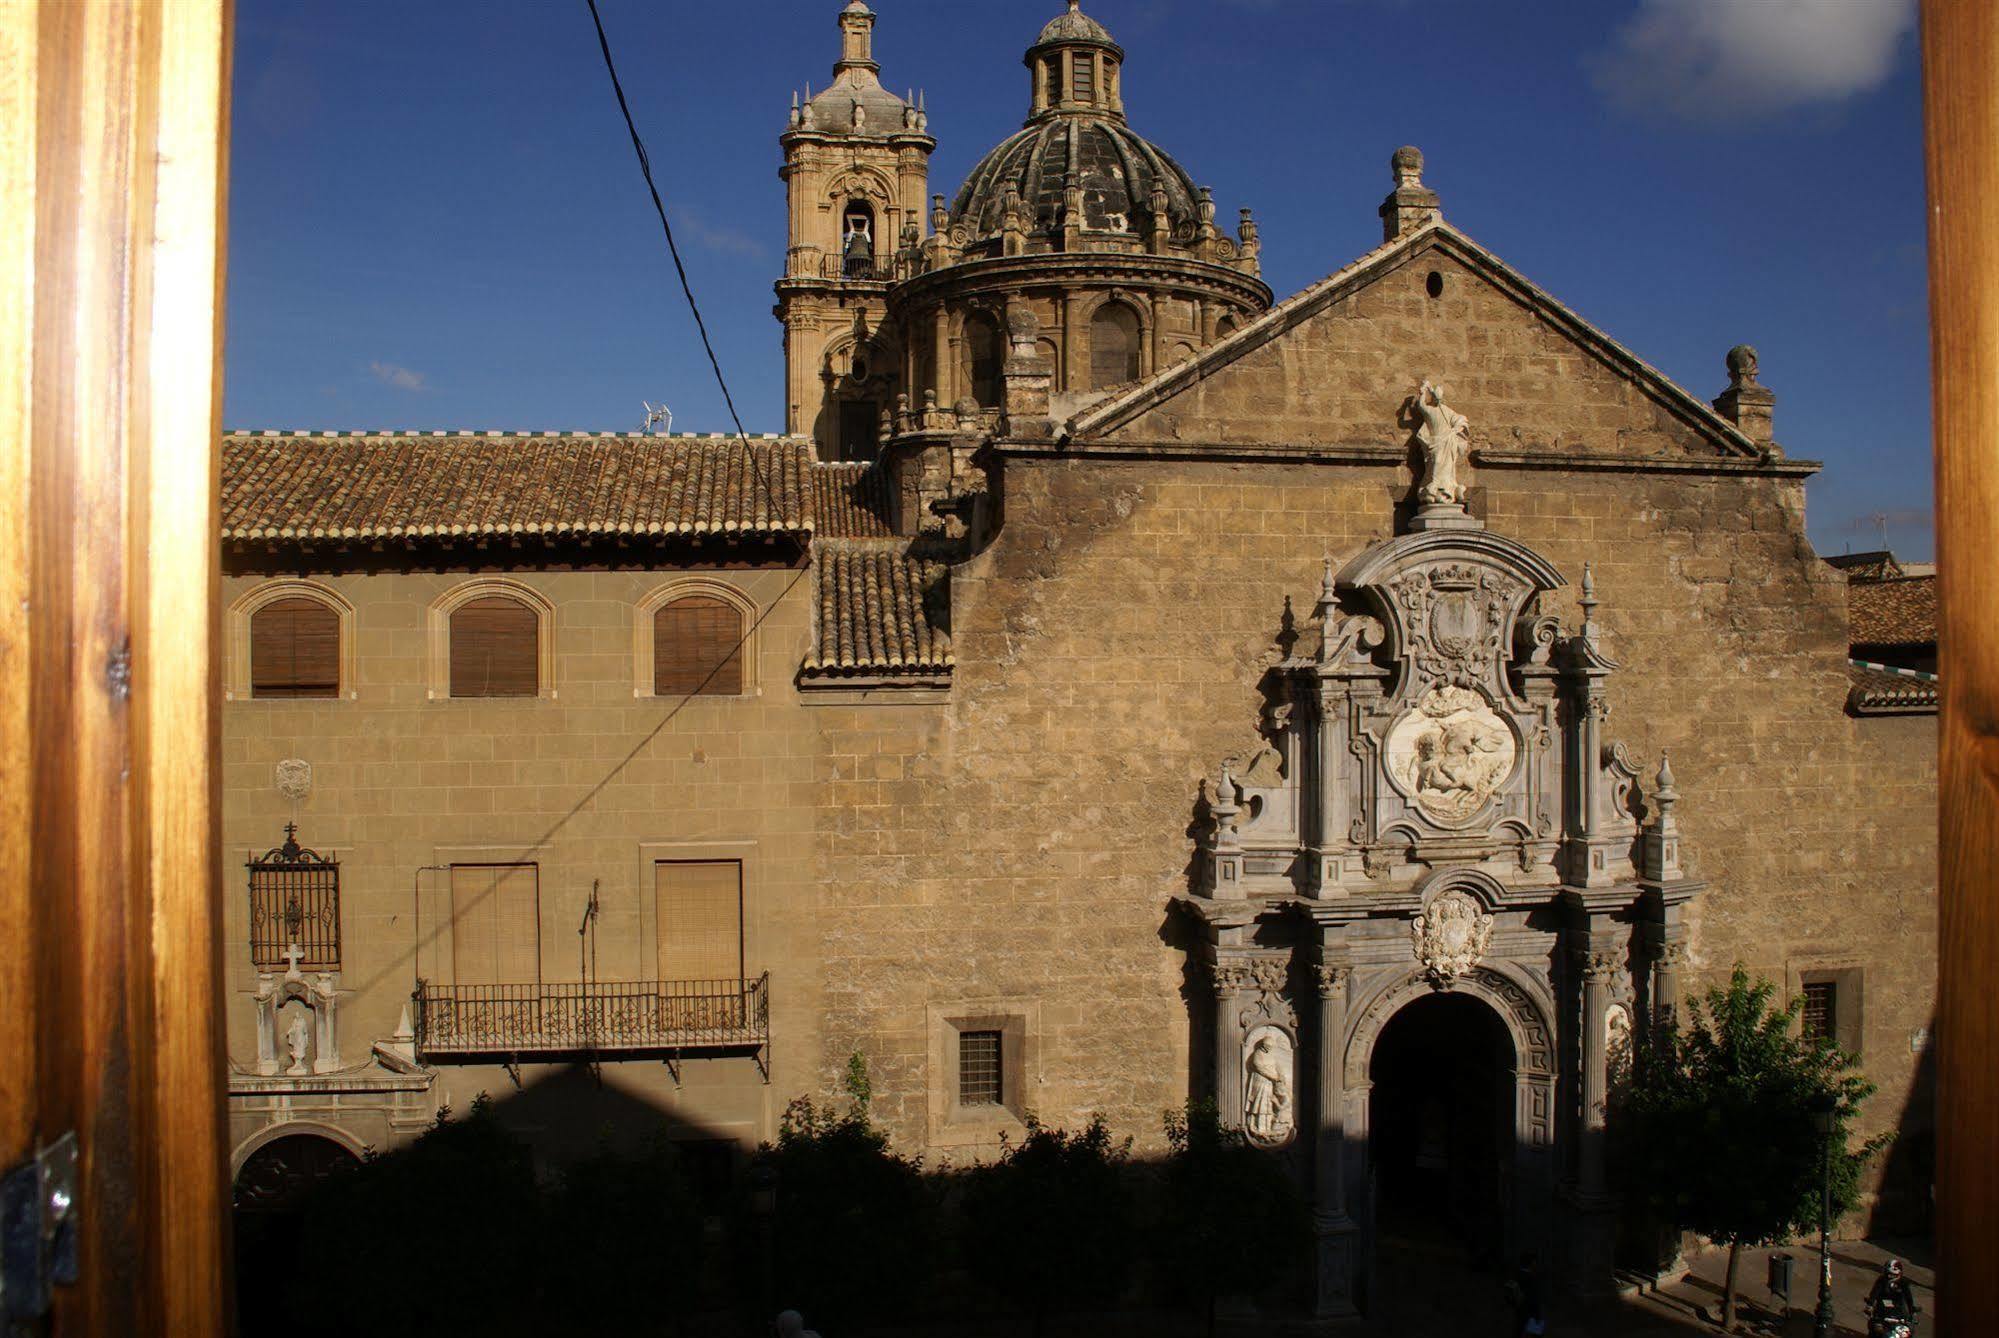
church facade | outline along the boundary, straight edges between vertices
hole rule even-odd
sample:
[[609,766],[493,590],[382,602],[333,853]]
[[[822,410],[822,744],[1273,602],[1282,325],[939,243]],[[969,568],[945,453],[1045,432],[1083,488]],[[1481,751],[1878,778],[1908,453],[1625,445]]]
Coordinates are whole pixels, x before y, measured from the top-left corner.
[[552,1148],[614,1120],[657,1125],[724,1161],[769,1136],[788,1097],[831,1090],[851,1054],[868,1063],[877,1115],[904,1149],[963,1160],[1024,1126],[1104,1116],[1154,1149],[1162,1111],[1206,1097],[1310,1189],[1326,1315],[1363,1302],[1376,1239],[1441,1204],[1589,1280],[1608,1276],[1621,1218],[1605,1170],[1606,1085],[1621,1044],[1739,963],[1772,979],[1880,1085],[1863,1125],[1897,1139],[1872,1181],[1871,1222],[1906,1229],[1927,1195],[1927,1050],[1935,963],[1934,691],[1857,695],[1845,579],[1805,539],[1806,462],[1782,450],[1754,351],[1733,349],[1712,400],[1681,389],[1448,222],[1414,149],[1394,153],[1380,246],[1279,302],[1259,278],[1256,223],[1221,231],[1210,193],[1128,123],[1118,43],[1072,3],[1026,51],[1029,115],[948,200],[928,193],[926,111],[881,87],[867,4],[852,0],[832,85],[797,102],[781,138],[791,246],[777,292],[787,357],[787,436],[757,438],[235,432],[225,442],[225,846],[245,855],[247,888],[229,891],[231,1106],[242,1202],[277,1195],[314,1138],[329,1156],[392,1143],[484,1090]]

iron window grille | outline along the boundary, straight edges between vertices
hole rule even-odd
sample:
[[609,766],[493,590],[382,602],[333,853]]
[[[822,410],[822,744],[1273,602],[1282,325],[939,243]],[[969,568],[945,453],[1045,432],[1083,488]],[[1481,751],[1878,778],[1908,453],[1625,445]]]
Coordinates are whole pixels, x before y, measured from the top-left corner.
[[298,845],[295,824],[287,823],[283,844],[247,861],[252,965],[260,972],[291,970],[291,948],[295,943],[299,950],[297,964],[299,971],[330,972],[341,969],[338,860]]
[[1804,983],[1801,1028],[1803,1037],[1809,1041],[1831,1043],[1836,1039],[1837,1016],[1837,989],[1835,981],[1820,981]]
[[990,1106],[1002,1104],[1002,1070],[1001,1066],[1002,1032],[995,1030],[961,1032],[959,1036],[959,1104],[963,1106]]

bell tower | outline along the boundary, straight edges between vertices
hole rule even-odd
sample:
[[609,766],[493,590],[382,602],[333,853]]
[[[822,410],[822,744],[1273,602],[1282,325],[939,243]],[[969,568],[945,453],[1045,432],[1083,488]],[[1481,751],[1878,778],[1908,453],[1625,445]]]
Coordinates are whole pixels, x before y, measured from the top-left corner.
[[788,186],[788,238],[785,275],[776,283],[776,314],[785,330],[787,432],[813,436],[826,459],[867,459],[877,448],[880,420],[901,388],[902,342],[884,323],[898,253],[923,239],[929,155],[935,146],[920,99],[897,96],[882,86],[871,46],[876,15],[863,0],[851,0],[838,15],[842,50],[827,89],[793,97],[788,127],[780,138],[784,161],[779,173]]

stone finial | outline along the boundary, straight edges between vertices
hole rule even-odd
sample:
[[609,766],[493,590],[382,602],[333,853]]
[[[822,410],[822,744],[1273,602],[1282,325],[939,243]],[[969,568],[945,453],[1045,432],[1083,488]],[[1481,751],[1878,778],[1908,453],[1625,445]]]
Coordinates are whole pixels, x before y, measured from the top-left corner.
[[1592,563],[1585,561],[1578,602],[1583,614],[1581,632],[1585,641],[1594,645],[1598,637],[1598,629],[1594,617],[1594,612],[1599,603],[1596,594]]
[[1639,871],[1644,878],[1658,882],[1670,882],[1683,876],[1679,831],[1673,810],[1679,798],[1667,753],[1663,750],[1652,797],[1653,809],[1642,834]]
[[1391,168],[1396,187],[1422,187],[1421,174],[1424,162],[1422,152],[1414,146],[1405,145],[1397,149],[1391,157]]
[[794,129],[799,128],[802,120],[802,115],[797,91],[793,91],[788,121],[789,126]]
[[1781,454],[1774,442],[1774,393],[1759,381],[1759,355],[1751,345],[1741,344],[1730,349],[1724,362],[1730,379],[1728,388],[1712,402],[1716,411],[1735,426],[1752,442],[1772,454]]
[[1395,240],[1441,220],[1440,196],[1422,183],[1423,154],[1413,146],[1402,146],[1391,156],[1391,169],[1395,187],[1380,207],[1379,214],[1383,221],[1385,242]]
[[931,211],[933,232],[943,234],[948,226],[949,215],[942,194],[933,194]]
[[1678,797],[1667,751],[1662,749],[1661,762],[1656,778],[1655,801],[1659,806],[1660,814],[1662,819],[1669,813],[1673,804],[1677,802]]

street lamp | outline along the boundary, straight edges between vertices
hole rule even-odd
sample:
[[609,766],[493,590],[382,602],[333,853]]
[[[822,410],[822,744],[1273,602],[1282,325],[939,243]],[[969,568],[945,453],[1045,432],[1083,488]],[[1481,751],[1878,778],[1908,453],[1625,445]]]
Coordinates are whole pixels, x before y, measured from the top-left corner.
[[1820,1136],[1822,1158],[1820,1232],[1820,1278],[1812,1338],[1832,1338],[1834,1315],[1829,1244],[1830,1208],[1830,1176],[1832,1141],[1838,1126],[1838,1103],[1835,1095],[1822,1092],[1812,1103],[1811,1114],[1814,1129]]

